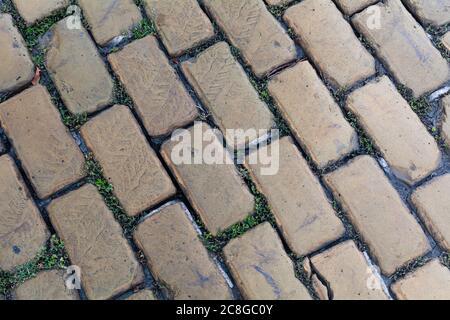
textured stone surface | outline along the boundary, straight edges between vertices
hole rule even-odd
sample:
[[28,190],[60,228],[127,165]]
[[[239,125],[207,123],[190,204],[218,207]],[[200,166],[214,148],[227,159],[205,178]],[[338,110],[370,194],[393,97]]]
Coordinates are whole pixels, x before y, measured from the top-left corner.
[[405,4],[409,7],[420,20],[424,24],[430,24],[436,26],[444,25],[450,22],[450,0],[404,0]]
[[44,87],[37,85],[10,99],[0,105],[0,122],[11,142],[21,162],[28,177],[34,186],[39,197],[43,199],[69,184],[75,182],[83,177],[84,157],[73,139],[61,121],[57,108],[52,104],[50,96]]
[[206,41],[214,36],[214,30],[212,25],[205,13],[202,10],[196,0],[144,0],[147,14],[154,22],[164,44],[171,56],[177,56],[194,47]]
[[53,271],[44,271],[37,274],[36,277],[26,281],[15,289],[13,293],[13,298],[16,300],[49,300],[53,301],[68,300],[76,300],[80,299],[76,290],[70,290],[66,288],[64,276],[65,275],[64,271],[51,270]]
[[450,252],[450,198],[448,195],[450,188],[450,174],[448,174],[434,179],[426,185],[422,186],[415,191],[412,196],[412,201],[416,207],[421,218],[425,223],[427,227],[431,232],[442,248]]
[[108,299],[127,290],[143,281],[143,272],[130,247],[123,235],[120,225],[116,222],[112,213],[106,206],[102,198],[93,185],[86,185],[81,188],[53,201],[48,207],[50,219],[58,234],[64,242],[67,251],[72,263],[80,267],[82,285],[88,298],[95,300]]
[[[209,126],[204,123],[199,123],[177,137],[181,140],[169,140],[162,145],[161,152],[164,159],[169,165],[178,182],[193,206],[202,219],[209,231],[215,235],[247,217],[254,210],[254,200],[231,160],[230,155],[223,147],[221,143],[211,131]],[[215,163],[209,164],[203,161],[197,164],[196,160],[209,150],[217,150],[227,162],[223,164]],[[188,132],[193,138],[195,134],[202,135],[209,141],[200,147],[194,142],[186,138]],[[176,163],[173,157],[181,154],[188,157],[189,162]]]
[[126,300],[133,301],[145,301],[156,300],[152,291],[148,289],[145,289],[133,294],[126,299]]
[[169,133],[176,128],[184,126],[193,121],[197,115],[197,110],[195,105],[162,51],[159,48],[157,40],[152,36],[147,37],[133,42],[119,52],[109,55],[108,58],[114,71],[118,76],[133,100],[137,111],[150,135],[155,136],[163,135]]
[[433,171],[437,169],[441,163],[441,153],[434,139],[428,132],[425,127],[409,105],[398,92],[388,77],[384,76],[351,93],[347,101],[347,108],[350,109],[364,129],[373,140],[381,153],[388,163],[396,176],[407,183],[412,185],[426,177]]
[[266,3],[271,6],[278,6],[287,4],[293,0],[265,0]]
[[244,299],[255,300],[310,300],[311,298],[308,292],[304,286],[295,276],[293,264],[284,250],[281,241],[273,228],[267,222],[249,231],[239,238],[234,239],[229,242],[224,249],[225,260],[240,289]]
[[268,88],[283,116],[287,121],[296,138],[317,165],[322,168],[340,159],[358,148],[358,138],[356,132],[345,119],[339,107],[308,61],[298,63],[293,67],[285,70],[275,76],[269,83]]
[[96,42],[101,45],[105,45],[115,37],[128,32],[141,21],[142,17],[138,7],[135,4],[133,0],[103,0],[99,1],[85,0],[80,0],[79,4],[83,10],[83,14],[87,21],[91,29],[90,29]]
[[46,66],[60,94],[63,101],[69,110],[74,113],[93,112],[111,103],[113,98],[113,82],[95,46],[88,33],[84,28],[78,29],[68,29],[69,17],[59,22],[48,32],[46,42]]
[[346,15],[351,15],[367,7],[372,4],[376,3],[379,0],[336,0],[337,4],[342,10]]
[[443,36],[442,40],[441,40],[447,50],[450,51],[450,31],[448,32]]
[[416,97],[437,89],[450,79],[450,68],[448,64],[437,49],[432,44],[426,33],[416,20],[411,16],[403,6],[400,1],[394,0],[388,0],[375,5],[379,10],[382,23],[380,28],[372,28],[367,22],[373,14],[373,7],[370,7],[364,11],[354,16],[352,20],[355,26],[365,37],[374,49],[379,57],[400,83],[411,89]]
[[29,196],[25,186],[18,172],[12,159],[8,155],[0,156],[0,175],[1,179],[0,188],[0,268],[3,270],[10,270],[15,267],[23,264],[33,259],[45,245],[49,235],[47,228],[38,210]]
[[353,241],[346,241],[312,257],[311,261],[316,271],[323,277],[330,287],[334,300],[384,300],[388,299],[382,288],[381,277],[375,274],[367,262],[364,256],[358,249]]
[[293,30],[297,36],[297,40],[317,67],[320,69],[326,79],[336,86],[341,87],[349,87],[375,73],[375,61],[359,41],[355,35],[351,27],[333,2],[329,0],[306,0],[289,8],[284,15],[284,19]]
[[34,67],[22,37],[13,24],[12,17],[8,14],[0,14],[0,60],[2,63],[0,70],[0,93],[18,89],[30,82],[34,75]]
[[247,142],[256,139],[274,126],[273,116],[267,107],[260,99],[257,93],[248,79],[243,69],[235,59],[231,53],[229,46],[225,42],[221,42],[207,49],[191,61],[184,62],[182,67],[185,74],[204,104],[209,110],[224,133],[228,129],[242,129],[246,131],[250,129],[256,130],[258,134],[254,134],[249,138],[236,136],[228,138],[227,142],[232,143],[236,146],[240,147]]
[[[262,170],[265,166],[260,162],[251,161],[252,155],[246,160],[252,176],[259,189],[266,197],[280,229],[290,248],[299,256],[303,256],[339,238],[345,230],[330,204],[318,180],[311,171],[295,145],[293,143],[291,138],[285,137],[279,143],[279,170],[274,174],[268,174]],[[266,151],[271,149],[270,144],[259,151],[264,154],[272,154]],[[271,142],[274,144],[279,142]]]
[[425,235],[419,225],[400,198],[396,190],[392,187],[384,173],[375,160],[368,156],[361,156],[354,159],[347,165],[325,176],[325,180],[347,213],[351,221],[368,245],[373,255],[377,259],[383,273],[389,275],[395,272],[397,268],[414,259],[425,254],[430,248]]
[[104,175],[114,187],[113,191],[120,201],[127,214],[134,216],[174,194],[176,190],[155,153],[151,148],[131,112],[126,106],[114,106],[91,120],[81,128],[81,133],[89,149],[93,151],[103,170]]
[[450,95],[448,95],[442,100],[444,111],[444,115],[442,127],[442,134],[445,141],[448,147],[449,146],[450,148]]
[[450,270],[444,266],[440,264],[439,260],[435,259],[407,276],[403,279],[397,282],[392,285],[392,290],[396,295],[398,299],[405,300],[450,300]]
[[296,58],[296,49],[294,43],[289,37],[286,32],[276,20],[269,12],[261,0],[203,0],[205,5],[218,24],[224,31],[233,45],[239,49],[244,59],[251,67],[256,76],[261,77],[278,67],[291,61]]
[[69,5],[70,1],[68,0],[16,0],[12,0],[15,6],[26,23],[30,25],[50,15],[56,11],[65,7]]
[[220,271],[209,256],[189,218],[186,214],[184,205],[177,203],[167,207],[145,219],[136,229],[134,237],[137,244],[143,251],[148,260],[149,267],[156,278],[167,286],[171,298],[178,299],[200,300],[205,299],[231,299],[231,292]]

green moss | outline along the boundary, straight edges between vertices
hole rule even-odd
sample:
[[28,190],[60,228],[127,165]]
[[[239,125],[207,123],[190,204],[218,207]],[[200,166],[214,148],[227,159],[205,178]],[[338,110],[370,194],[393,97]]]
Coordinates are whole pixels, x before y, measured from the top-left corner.
[[425,96],[419,97],[420,98],[415,98],[412,90],[401,84],[397,84],[397,88],[399,92],[408,103],[410,105],[414,112],[420,116],[424,116],[425,115],[431,110],[431,106],[427,100]]
[[132,34],[133,40],[135,40],[143,38],[149,35],[154,35],[156,34],[156,30],[153,24],[149,19],[145,18],[136,26],[132,29]]

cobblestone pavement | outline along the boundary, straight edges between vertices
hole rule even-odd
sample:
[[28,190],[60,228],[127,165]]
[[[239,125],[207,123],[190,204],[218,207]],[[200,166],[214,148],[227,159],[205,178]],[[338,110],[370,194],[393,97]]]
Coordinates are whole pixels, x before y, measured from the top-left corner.
[[[0,0],[0,299],[365,299],[450,299],[450,0],[97,0]],[[246,158],[279,142],[279,168],[274,175],[261,175],[262,163],[230,161],[226,164],[180,164],[171,157],[177,146],[170,134],[180,127],[194,133],[193,121],[201,121],[200,130],[257,129],[259,142],[266,139],[271,145],[260,144],[258,150],[249,150]],[[210,142],[232,160],[229,136],[224,143],[215,136]],[[282,132],[279,138],[267,134],[275,127]],[[240,140],[237,148],[250,141]]]

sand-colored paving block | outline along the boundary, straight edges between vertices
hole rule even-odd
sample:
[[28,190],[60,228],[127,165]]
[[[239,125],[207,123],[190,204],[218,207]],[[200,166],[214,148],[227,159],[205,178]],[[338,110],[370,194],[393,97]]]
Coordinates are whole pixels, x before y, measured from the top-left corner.
[[351,15],[377,2],[379,0],[337,0],[336,2],[337,4],[342,10],[345,14],[350,16]]
[[51,15],[56,11],[64,8],[69,5],[70,1],[68,0],[12,0],[15,6],[22,17],[28,25],[33,24],[42,19]]
[[450,23],[450,0],[404,0],[405,3],[410,9],[419,19],[423,24],[428,25],[430,24],[437,27],[445,24]]

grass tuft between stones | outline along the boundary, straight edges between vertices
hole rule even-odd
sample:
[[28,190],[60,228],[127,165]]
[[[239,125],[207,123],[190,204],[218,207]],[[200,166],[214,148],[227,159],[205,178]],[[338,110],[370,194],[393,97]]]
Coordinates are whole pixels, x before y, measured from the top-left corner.
[[144,18],[139,24],[132,29],[132,34],[133,40],[137,40],[145,37],[149,35],[154,35],[156,34],[156,30],[153,23],[148,19]]

